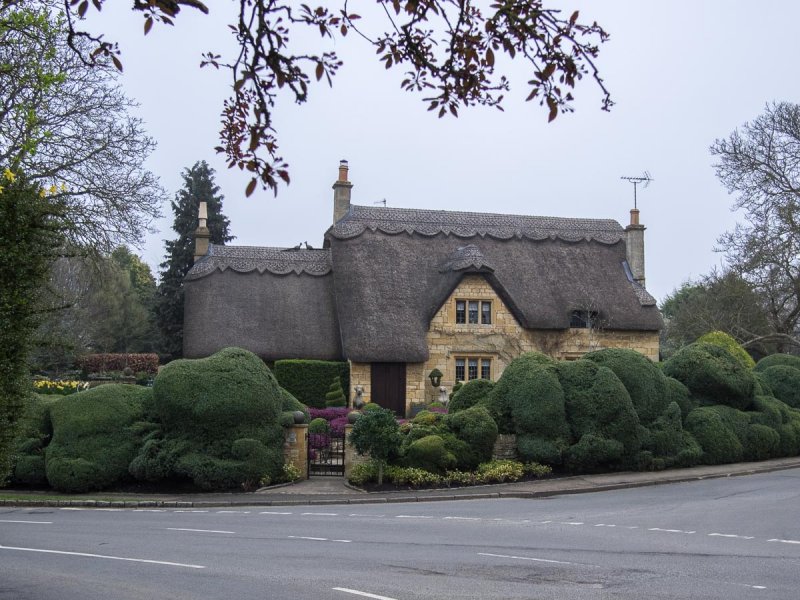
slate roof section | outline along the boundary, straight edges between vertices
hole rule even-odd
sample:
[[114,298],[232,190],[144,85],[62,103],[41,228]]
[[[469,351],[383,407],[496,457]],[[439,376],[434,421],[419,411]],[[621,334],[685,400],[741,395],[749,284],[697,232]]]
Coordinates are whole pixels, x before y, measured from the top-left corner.
[[223,272],[228,269],[241,273],[256,271],[260,273],[267,272],[280,275],[292,273],[322,276],[331,272],[330,252],[326,249],[310,249],[212,245],[209,248],[208,254],[195,264],[187,275],[186,280],[194,280],[204,277],[217,270]]
[[497,239],[526,238],[532,240],[559,239],[566,241],[595,241],[607,244],[618,243],[624,236],[624,231],[620,224],[611,219],[583,219],[466,212],[419,209],[409,209],[352,205],[347,214],[330,229],[330,235],[338,239],[348,239],[356,237],[368,230],[391,234],[405,233],[432,236],[439,234],[451,235],[464,238],[479,237],[489,237]]

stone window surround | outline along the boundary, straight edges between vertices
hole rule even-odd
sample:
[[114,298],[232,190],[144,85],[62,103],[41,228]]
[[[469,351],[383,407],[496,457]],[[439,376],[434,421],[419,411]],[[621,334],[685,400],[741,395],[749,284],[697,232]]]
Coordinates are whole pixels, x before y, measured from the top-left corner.
[[[462,353],[453,353],[452,356],[454,370],[452,371],[456,373],[456,360],[464,360],[464,378],[460,380],[464,382],[470,381],[476,379],[483,379],[483,364],[489,363],[489,380],[492,380],[495,371],[496,357],[486,354]],[[478,360],[478,367],[477,377],[473,378],[469,378],[469,360]],[[457,374],[456,375],[456,381],[459,381]]]

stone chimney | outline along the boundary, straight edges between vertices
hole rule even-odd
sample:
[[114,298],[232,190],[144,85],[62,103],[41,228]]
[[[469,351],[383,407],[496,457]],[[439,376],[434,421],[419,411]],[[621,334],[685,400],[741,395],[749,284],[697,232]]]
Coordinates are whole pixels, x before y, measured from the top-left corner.
[[199,205],[198,218],[199,223],[198,227],[195,231],[195,243],[194,262],[197,262],[201,258],[207,254],[209,248],[210,232],[207,226],[207,202],[201,201]]
[[630,210],[630,224],[625,228],[626,238],[626,247],[627,261],[635,280],[644,287],[645,283],[644,233],[646,228],[639,221],[639,210],[635,208]]
[[348,181],[348,160],[341,160],[339,166],[339,173],[337,181],[333,184],[334,196],[334,204],[333,223],[334,225],[348,213],[350,206],[352,183]]

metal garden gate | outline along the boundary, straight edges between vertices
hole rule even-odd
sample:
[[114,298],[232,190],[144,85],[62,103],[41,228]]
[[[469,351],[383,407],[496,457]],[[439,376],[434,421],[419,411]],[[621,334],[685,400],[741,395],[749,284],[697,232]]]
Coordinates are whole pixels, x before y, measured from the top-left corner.
[[307,453],[308,459],[308,476],[314,475],[333,476],[344,476],[344,463],[345,435],[344,431],[330,431],[326,433],[309,433]]

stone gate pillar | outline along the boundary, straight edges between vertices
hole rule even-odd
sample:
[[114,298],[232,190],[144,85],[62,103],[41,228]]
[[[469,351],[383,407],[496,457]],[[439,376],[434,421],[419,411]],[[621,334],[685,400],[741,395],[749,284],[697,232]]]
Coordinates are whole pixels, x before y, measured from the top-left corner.
[[308,424],[296,424],[284,430],[284,462],[292,464],[301,472],[301,479],[308,479],[307,438]]

